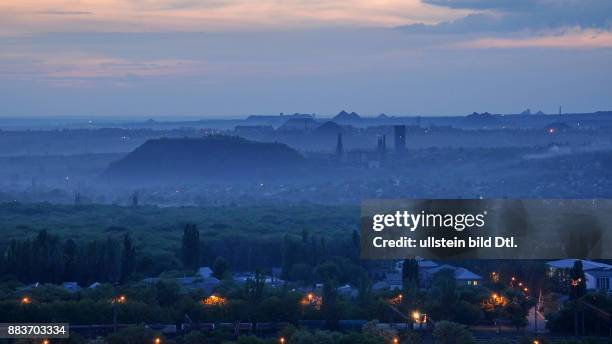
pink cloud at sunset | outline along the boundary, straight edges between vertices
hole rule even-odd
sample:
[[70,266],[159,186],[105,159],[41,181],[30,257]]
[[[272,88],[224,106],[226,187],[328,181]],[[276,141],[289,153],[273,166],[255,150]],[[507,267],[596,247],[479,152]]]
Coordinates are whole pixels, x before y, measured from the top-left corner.
[[425,4],[418,0],[389,0],[305,1],[301,0],[285,1],[266,0],[258,1],[243,0],[227,1],[221,0],[201,1],[179,0],[156,1],[110,0],[85,0],[81,1],[59,0],[46,0],[38,1],[27,0],[16,2],[0,1],[0,31],[7,33],[76,32],[127,32],[225,30],[261,29],[266,30],[282,28],[309,28],[323,26],[368,26],[389,27],[414,23],[434,23],[455,18],[469,11],[444,8]]
[[612,32],[608,31],[595,30],[589,29],[590,30],[573,29],[561,34],[551,35],[544,35],[532,37],[518,38],[486,38],[460,43],[455,45],[456,47],[481,49],[492,48],[510,49],[523,48],[549,48],[572,49],[585,49],[612,48]]
[[171,59],[139,60],[122,59],[114,57],[98,56],[79,53],[69,53],[49,55],[15,54],[0,54],[0,60],[11,63],[0,64],[0,76],[10,76],[14,78],[27,79],[36,78],[40,80],[81,79],[140,77],[181,76],[195,76],[204,74],[206,70],[206,63],[202,61]]

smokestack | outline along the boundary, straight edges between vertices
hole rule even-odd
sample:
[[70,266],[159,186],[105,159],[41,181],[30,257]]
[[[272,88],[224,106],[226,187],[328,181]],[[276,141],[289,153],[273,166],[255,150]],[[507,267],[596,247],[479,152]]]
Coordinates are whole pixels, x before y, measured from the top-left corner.
[[397,152],[401,152],[405,150],[406,146],[406,126],[404,125],[395,125],[394,128],[394,141],[395,151]]

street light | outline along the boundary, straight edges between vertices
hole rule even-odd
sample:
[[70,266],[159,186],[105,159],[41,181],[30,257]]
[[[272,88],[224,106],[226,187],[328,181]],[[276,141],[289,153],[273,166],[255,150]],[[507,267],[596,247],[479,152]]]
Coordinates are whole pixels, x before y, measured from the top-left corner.
[[42,341],[42,344],[49,344],[50,342],[50,341],[46,339]]
[[158,337],[157,336],[154,340],[154,344],[161,344],[161,339]]
[[396,337],[394,337],[393,340],[393,344],[399,344],[399,339]]
[[25,296],[21,299],[21,303],[24,304],[29,304],[31,303],[31,299],[29,297]]
[[496,318],[494,320],[494,325],[498,326],[497,331],[498,335],[500,334],[501,330],[501,326],[499,322],[499,313],[500,305],[503,305],[504,301],[502,296],[496,293],[493,293],[491,297],[492,297],[493,303],[493,310]]
[[284,337],[280,337],[279,342],[282,344],[284,344],[286,341]]
[[122,304],[126,303],[127,299],[125,295],[117,295],[116,297],[112,299],[111,304],[112,302],[113,322],[113,332],[116,333],[117,331],[117,303]]
[[418,323],[421,330],[423,327],[423,323],[427,321],[427,316],[426,314],[422,314],[418,311],[414,311],[412,314],[412,316],[416,323]]
[[124,295],[119,295],[112,299],[112,303],[118,303],[123,304],[127,301],[127,297]]

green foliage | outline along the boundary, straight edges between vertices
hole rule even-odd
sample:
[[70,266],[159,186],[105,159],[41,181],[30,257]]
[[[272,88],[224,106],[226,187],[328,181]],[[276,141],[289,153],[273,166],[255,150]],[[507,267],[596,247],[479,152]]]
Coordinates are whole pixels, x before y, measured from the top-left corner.
[[473,287],[456,287],[454,280],[450,280],[450,275],[442,271],[440,275],[436,276],[433,288],[427,294],[418,296],[424,300],[424,312],[430,315],[431,319],[452,321],[467,325],[476,324],[486,316],[481,307],[483,300],[490,297],[490,292],[483,288]]
[[173,304],[178,300],[180,292],[180,287],[176,281],[172,280],[160,280],[155,284],[156,296],[156,300],[160,306],[165,307],[169,306]]
[[359,206],[350,205],[340,206],[303,204],[299,206],[278,204],[273,206],[269,205],[186,207],[163,207],[142,205],[136,208],[113,205],[94,205],[86,204],[79,207],[68,205],[44,203],[30,204],[11,202],[0,204],[0,226],[3,230],[2,244],[7,244],[13,239],[19,240],[28,238],[44,229],[48,229],[50,233],[72,239],[77,242],[105,239],[107,235],[115,235],[118,239],[128,230],[135,241],[136,246],[154,254],[166,253],[170,247],[180,248],[185,223],[195,224],[201,231],[201,239],[207,243],[217,243],[227,238],[246,237],[254,247],[259,243],[272,242],[280,248],[279,233],[286,233],[290,236],[300,236],[305,226],[309,226],[309,241],[315,239],[320,245],[320,236],[333,238],[337,237],[356,225],[355,219],[359,218]]
[[276,343],[276,341],[272,339],[270,339],[266,340],[252,335],[248,335],[248,336],[239,336],[236,342],[238,344],[269,344]]
[[380,321],[376,320],[372,320],[363,325],[362,332],[363,336],[367,338],[382,339],[387,343],[392,343],[394,338],[398,337],[397,331],[390,329],[379,329],[378,325]]
[[477,323],[483,319],[484,315],[479,306],[463,300],[462,300],[452,305],[452,311],[454,315],[454,320],[462,324],[472,325]]
[[262,272],[258,269],[256,273],[254,278],[248,278],[245,284],[245,294],[244,296],[246,300],[254,304],[260,302],[262,298],[264,290],[265,282],[265,277]]
[[218,256],[215,260],[212,268],[214,277],[219,278],[217,279],[222,279],[228,276],[229,270],[229,263],[224,257]]
[[586,280],[583,269],[583,265],[581,260],[576,260],[570,272],[571,285],[570,288],[570,300],[576,300],[580,298],[585,295],[586,291]]
[[317,267],[315,275],[316,275],[317,279],[322,281],[339,280],[341,275],[340,270],[337,264],[331,261],[327,261]]
[[[314,282],[314,268],[331,257],[350,257],[344,261],[355,263],[358,251],[346,228],[354,227],[359,208],[350,206],[270,206],[176,207],[161,208],[143,205],[135,207],[84,204],[78,207],[61,205],[5,203],[0,205],[0,226],[3,230],[3,236],[0,240],[0,274],[4,279],[13,277],[24,283],[76,281],[83,287],[95,282],[124,282],[145,277],[155,277],[164,271],[182,269],[192,270],[201,265],[211,266],[218,255],[226,257],[230,266],[237,270],[251,270],[256,266],[270,266],[271,262],[277,262],[283,269],[283,278],[290,281]],[[339,282],[346,283],[353,273],[341,263]],[[192,227],[198,226],[201,244],[197,245],[197,234]],[[189,233],[185,239],[185,247],[183,251],[183,234]],[[286,233],[285,240],[278,233]]]
[[418,302],[419,280],[419,262],[415,259],[404,259],[404,263],[402,266],[402,280],[404,296],[402,302],[406,309],[414,309],[419,307]]
[[162,339],[162,342],[166,342],[163,337],[151,330],[146,329],[143,327],[129,327],[122,330],[115,334],[111,334],[105,338],[106,343],[111,344],[149,344],[153,343],[154,339],[158,337]]
[[419,270],[418,261],[413,258],[411,259],[405,259],[403,263],[402,270],[402,279],[404,286],[414,286],[419,287]]
[[204,332],[196,331],[191,331],[183,337],[184,344],[206,344],[210,343],[210,340],[209,342],[208,337]]
[[297,263],[295,264],[291,265],[287,280],[296,281],[306,284],[311,284],[313,280],[313,268],[311,265],[303,263]]
[[279,334],[286,339],[288,344],[384,344],[388,342],[385,338],[377,334],[369,333],[357,333],[353,332],[346,334],[333,331],[316,331],[312,332],[304,329],[299,329],[291,328],[289,331]]
[[123,284],[128,280],[134,271],[135,267],[136,250],[134,246],[131,238],[129,234],[124,235],[122,252],[121,265],[121,270],[120,280]]
[[183,266],[185,269],[189,269],[194,270],[198,268],[200,264],[200,234],[196,227],[196,225],[192,224],[187,224],[184,229],[182,241],[181,254]]
[[330,344],[339,343],[341,338],[342,338],[342,334],[338,332],[322,331],[311,332],[306,330],[297,330],[289,340],[289,343],[294,344]]
[[123,248],[130,251],[124,252],[118,242],[110,237],[103,241],[92,241],[78,245],[70,239],[62,243],[59,238],[44,230],[39,232],[35,238],[30,240],[13,240],[8,247],[4,255],[0,255],[0,273],[14,276],[21,281],[27,283],[39,282],[44,283],[49,282],[58,284],[65,281],[75,281],[82,285],[88,285],[94,282],[117,282],[122,272],[128,277],[133,268],[135,253],[129,237]]
[[436,324],[433,334],[435,344],[470,344],[475,343],[475,339],[469,330],[465,326],[460,324],[447,321],[441,321]]
[[524,304],[520,304],[516,302],[510,302],[506,307],[504,311],[508,314],[511,324],[517,328],[517,330],[527,325],[527,321],[526,317],[528,313],[528,307]]
[[292,338],[293,334],[298,331],[298,327],[297,329],[294,325],[289,324],[291,325],[289,325],[281,330],[278,336],[286,339],[288,339]]
[[328,329],[337,329],[340,316],[337,288],[337,284],[336,280],[331,278],[324,281],[323,286],[322,304],[321,309],[324,318]]
[[[504,338],[498,338],[494,339],[491,339],[486,341],[486,344],[514,344],[514,341],[510,339]],[[530,341],[526,341],[525,344],[533,344],[533,341],[529,340]],[[524,342],[518,342],[521,344]]]
[[354,275],[355,279],[354,284],[358,291],[358,301],[361,306],[365,307],[369,306],[373,296],[372,291],[372,283],[366,271],[362,268]]
[[433,289],[441,303],[446,305],[453,304],[456,300],[456,283],[454,277],[454,272],[449,269],[443,269],[435,274],[433,282]]
[[[547,315],[547,327],[554,333],[575,334],[575,325],[578,324],[578,334],[587,335],[608,335],[607,327],[604,326],[606,320],[601,318],[601,312],[608,313],[612,313],[612,298],[605,293],[595,293],[585,295],[579,300],[568,302],[563,305],[562,309],[558,312]],[[584,320],[584,328],[583,325],[583,318]]]

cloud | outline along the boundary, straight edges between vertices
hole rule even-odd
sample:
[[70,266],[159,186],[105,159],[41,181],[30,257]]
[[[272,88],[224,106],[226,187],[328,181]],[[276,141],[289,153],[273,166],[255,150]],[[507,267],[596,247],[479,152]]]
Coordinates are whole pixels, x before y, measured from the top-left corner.
[[513,9],[525,9],[532,8],[542,1],[536,0],[424,0],[424,2],[433,5],[452,8],[469,9],[506,9],[504,10]]
[[58,85],[83,85],[89,81],[94,82],[100,79],[143,78],[160,77],[182,77],[186,76],[195,77],[206,75],[208,69],[207,64],[203,61],[180,59],[129,59],[90,54],[79,52],[67,52],[52,54],[12,53],[0,54],[0,76],[6,79],[15,80],[27,80],[36,81]]
[[600,29],[609,29],[611,25],[612,1],[592,0],[518,0],[514,1],[457,0],[425,0],[429,5],[452,9],[472,10],[470,14],[461,18],[432,25],[420,24],[413,24],[400,27],[402,31],[410,33],[453,33],[457,34],[485,32],[499,32],[534,31],[573,27]]
[[83,0],[76,2],[69,0],[22,0],[17,2],[0,2],[0,32],[10,32],[16,34],[35,34],[51,32],[166,32],[171,31],[192,32],[203,31],[303,29],[326,27],[391,27],[414,23],[434,24],[443,21],[448,21],[468,13],[469,11],[425,4],[419,0],[267,0],[201,0]]
[[33,12],[36,14],[58,15],[88,15],[93,14],[93,12],[83,11],[73,11],[53,10],[45,10],[47,11],[43,11]]
[[577,28],[559,35],[551,35],[534,37],[518,38],[486,38],[469,41],[456,44],[455,47],[480,49],[493,48],[499,48],[503,49],[514,48],[549,48],[572,49],[585,49],[612,48],[612,32],[608,31],[582,30]]

